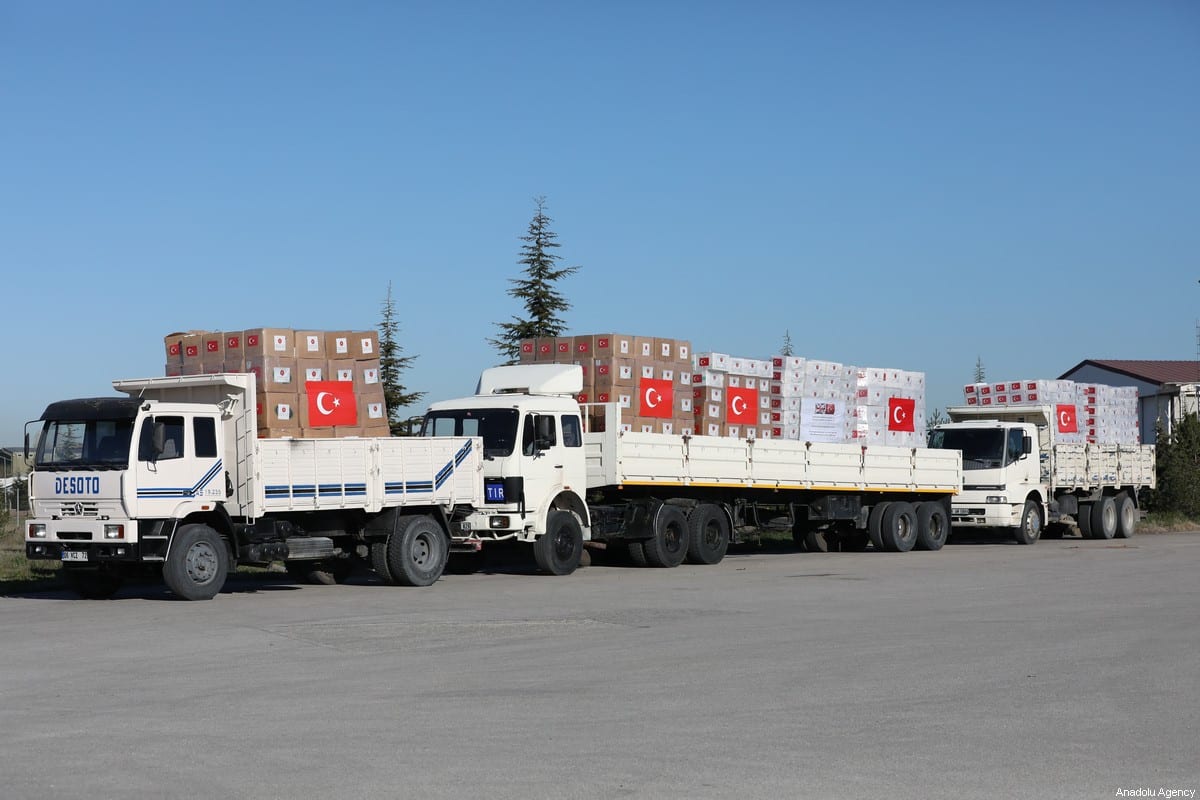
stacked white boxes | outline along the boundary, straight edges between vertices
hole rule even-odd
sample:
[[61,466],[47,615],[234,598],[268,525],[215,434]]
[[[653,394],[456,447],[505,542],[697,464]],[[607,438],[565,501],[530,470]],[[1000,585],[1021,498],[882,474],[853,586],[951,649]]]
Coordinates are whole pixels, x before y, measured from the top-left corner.
[[1055,411],[1057,429],[1056,440],[1063,443],[1138,444],[1140,440],[1136,387],[1114,387],[1063,380],[1030,380],[967,384],[964,388],[965,402],[970,406],[1005,408],[1027,406],[1051,406]]
[[835,362],[806,359],[803,367],[804,383],[799,412],[799,439],[814,442],[841,443],[852,441],[855,430],[853,407],[857,393],[856,379],[857,371],[854,367]]
[[693,387],[693,404],[696,422],[695,431],[697,435],[724,436],[739,438],[771,438],[771,428],[769,399],[771,368],[771,361],[712,352],[696,353],[692,371]]
[[926,432],[925,373],[885,368],[861,368],[857,370],[856,389],[854,439],[868,445],[877,444],[913,447],[925,446]]

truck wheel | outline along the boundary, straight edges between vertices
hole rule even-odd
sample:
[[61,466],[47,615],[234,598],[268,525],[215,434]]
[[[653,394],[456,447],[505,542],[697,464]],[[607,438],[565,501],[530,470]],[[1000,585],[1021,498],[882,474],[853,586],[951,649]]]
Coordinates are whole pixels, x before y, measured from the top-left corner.
[[1116,517],[1117,521],[1116,536],[1123,539],[1131,538],[1135,535],[1138,518],[1138,514],[1133,501],[1128,495],[1122,493],[1116,501]]
[[641,542],[647,563],[651,566],[663,568],[674,568],[682,563],[688,551],[688,530],[687,521],[683,511],[675,506],[665,505],[660,508],[655,520],[653,536]]
[[798,551],[804,552],[807,551],[807,521],[797,520],[792,527],[792,536],[793,542]]
[[78,569],[64,568],[63,573],[65,578],[72,591],[85,599],[109,599],[119,590],[123,583],[123,577],[109,570],[103,569]]
[[637,567],[645,567],[649,566],[649,562],[646,556],[644,547],[642,541],[629,541],[626,546],[630,561]]
[[877,551],[883,551],[884,547],[882,539],[882,524],[883,516],[890,504],[886,502],[880,502],[871,508],[868,518],[868,536],[870,541],[874,546]]
[[541,570],[552,575],[568,575],[575,571],[579,564],[583,548],[582,530],[578,519],[573,513],[563,510],[549,511],[547,518],[547,530],[534,542],[533,549],[536,563]]
[[807,552],[836,552],[841,550],[841,538],[839,533],[827,528],[808,530],[805,539]]
[[223,539],[209,526],[202,524],[186,524],[179,529],[170,545],[169,553],[163,567],[163,579],[172,592],[185,600],[209,600],[219,593],[226,579],[229,566],[229,552]]
[[1092,504],[1088,503],[1081,503],[1078,507],[1076,518],[1078,527],[1082,538],[1088,539],[1092,538],[1092,529],[1091,525],[1092,519]]
[[387,538],[387,566],[396,584],[410,586],[427,586],[433,584],[443,573],[448,557],[448,545],[445,534],[435,521],[427,516],[412,516],[401,522],[400,527]]
[[385,584],[392,585],[396,584],[387,562],[387,545],[386,541],[371,542],[369,550],[371,567]]
[[1091,533],[1093,539],[1112,539],[1116,533],[1117,525],[1117,516],[1115,503],[1111,496],[1105,496],[1092,504]]
[[316,585],[335,585],[343,582],[353,573],[353,563],[348,559],[332,559],[321,561],[303,560],[289,561],[285,562],[285,568],[289,576],[296,580]]
[[880,537],[885,550],[891,552],[908,552],[914,547],[917,539],[916,530],[916,515],[912,504],[905,502],[894,502],[889,504],[884,512],[880,527]]
[[1037,542],[1040,537],[1042,529],[1042,521],[1041,510],[1036,502],[1027,499],[1024,506],[1019,526],[1014,533],[1014,537],[1018,544],[1031,545]]
[[916,549],[932,551],[940,550],[946,542],[950,528],[949,518],[943,504],[935,501],[928,501],[916,504],[916,516],[917,534]]
[[691,563],[709,565],[719,563],[724,557],[728,548],[730,537],[729,522],[724,512],[719,506],[712,504],[701,504],[693,509],[687,519],[689,533],[687,551],[687,560]]

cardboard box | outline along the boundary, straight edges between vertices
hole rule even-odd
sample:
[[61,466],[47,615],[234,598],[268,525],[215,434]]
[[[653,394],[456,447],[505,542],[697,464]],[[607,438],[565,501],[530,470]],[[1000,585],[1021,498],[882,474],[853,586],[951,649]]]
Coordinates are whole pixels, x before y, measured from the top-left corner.
[[594,336],[590,335],[572,337],[572,350],[574,359],[578,362],[585,361],[589,361],[593,358],[594,340]]
[[349,382],[355,381],[355,368],[356,362],[352,359],[332,359],[326,362],[326,380]]
[[354,333],[351,343],[351,349],[353,356],[356,360],[372,360],[380,358],[379,345],[379,336],[377,331],[362,331]]
[[326,356],[325,343],[325,333],[320,331],[302,331],[298,330],[295,334],[296,358],[312,358],[325,360]]
[[281,357],[295,357],[295,332],[291,329],[261,328],[252,328],[243,332],[243,347],[247,358],[255,355]]
[[190,362],[184,362],[180,367],[179,375],[184,376],[192,376],[204,374],[202,363],[198,360],[195,360]]
[[382,388],[379,363],[378,359],[357,361],[355,368],[356,393],[360,394],[376,389],[382,392]]
[[363,395],[358,398],[358,423],[361,427],[387,425],[388,421],[386,407],[382,394],[377,395]]
[[301,427],[299,412],[302,406],[297,395],[292,393],[272,392],[267,392],[256,396],[256,415],[259,427],[274,430],[287,430],[292,431],[291,435],[296,435],[296,431]]
[[550,363],[554,362],[556,353],[556,342],[554,338],[544,337],[540,337],[535,340],[535,361],[539,363]]
[[297,373],[297,362],[295,358],[258,355],[246,357],[244,371],[255,374],[259,392],[274,392],[285,391],[298,394],[301,381]]
[[304,358],[297,358],[297,368],[300,378],[301,391],[304,391],[304,384],[311,381],[322,381],[326,380],[326,375],[327,363],[324,359]]
[[181,339],[182,359],[185,364],[190,363],[200,364],[203,353],[203,333],[196,332],[185,334]]
[[558,363],[569,363],[574,359],[573,350],[574,343],[572,337],[557,337],[554,339],[555,345],[555,353],[554,360]]
[[593,337],[593,353],[596,358],[627,357],[633,357],[633,336],[618,334],[597,334]]
[[674,339],[660,338],[654,338],[653,357],[656,361],[665,362],[670,362],[676,360],[676,342]]
[[523,364],[534,363],[536,354],[536,339],[526,339],[519,342],[519,363]]
[[183,360],[183,341],[185,334],[182,332],[170,333],[164,337],[164,347],[167,363],[176,363],[181,364]]
[[351,359],[355,358],[351,348],[351,331],[331,331],[324,334],[324,342],[325,358],[330,359]]
[[642,337],[633,337],[633,358],[641,360],[654,360],[656,351],[656,344],[654,338]]
[[237,369],[232,371],[241,371],[243,367],[243,363],[245,355],[244,342],[244,335],[242,331],[228,331],[221,334],[223,340],[224,360],[226,365],[234,364],[239,365]]
[[182,375],[182,371],[183,365],[181,361],[171,361],[166,364],[164,370],[164,376],[169,377],[177,377]]

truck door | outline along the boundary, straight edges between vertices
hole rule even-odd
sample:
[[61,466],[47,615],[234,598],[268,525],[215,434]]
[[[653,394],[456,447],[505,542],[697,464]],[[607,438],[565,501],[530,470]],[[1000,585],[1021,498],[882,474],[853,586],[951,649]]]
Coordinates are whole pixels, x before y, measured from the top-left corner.
[[549,413],[541,414],[528,413],[523,420],[521,446],[524,465],[525,496],[531,512],[537,508],[540,525],[550,501],[562,491],[569,462],[567,450],[563,444],[557,415]]
[[139,432],[135,476],[139,511],[138,516],[145,518],[176,518],[188,512],[180,507],[199,499],[222,500],[226,497],[226,480],[219,447],[219,427],[215,416],[196,416],[166,413],[144,418]]
[[[1028,434],[1024,428],[1015,427],[1007,429],[1006,434],[1005,461],[1009,482],[1010,503],[1023,503],[1026,495],[1037,486],[1040,478],[1040,466],[1036,451],[1028,455],[1024,454],[1023,439]],[[1036,432],[1031,437],[1035,446],[1037,442]]]

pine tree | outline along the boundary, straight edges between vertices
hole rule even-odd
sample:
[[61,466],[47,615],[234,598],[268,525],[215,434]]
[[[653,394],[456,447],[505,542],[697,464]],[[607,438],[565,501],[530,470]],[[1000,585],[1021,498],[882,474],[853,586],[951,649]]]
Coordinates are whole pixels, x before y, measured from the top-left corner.
[[529,225],[527,235],[520,237],[524,243],[517,263],[525,265],[524,278],[510,279],[509,295],[523,301],[526,318],[513,317],[511,322],[495,323],[500,329],[500,335],[487,340],[509,364],[517,363],[520,352],[520,342],[525,339],[561,336],[566,330],[566,324],[558,315],[568,310],[572,305],[554,288],[558,281],[576,272],[580,266],[557,267],[556,263],[562,258],[551,251],[561,246],[556,240],[558,236],[548,227],[552,220],[545,212],[545,197],[536,197],[536,213]]
[[1157,443],[1156,463],[1157,475],[1157,487],[1153,495],[1153,507],[1158,510],[1179,512],[1192,519],[1200,519],[1200,418],[1195,414],[1188,414],[1174,426],[1170,436],[1160,436]]
[[401,409],[419,402],[426,392],[410,392],[400,381],[402,373],[410,367],[416,356],[403,356],[403,349],[396,340],[400,325],[396,318],[391,282],[389,282],[386,299],[382,308],[382,318],[379,326],[380,380],[383,390],[389,425],[393,436],[407,435],[407,419],[400,414]]
[[974,373],[974,383],[982,383],[986,381],[985,371],[981,356],[977,358]]
[[794,355],[794,349],[791,337],[790,336],[790,330],[785,330],[782,347],[781,346],[780,353],[782,356],[789,357]]

